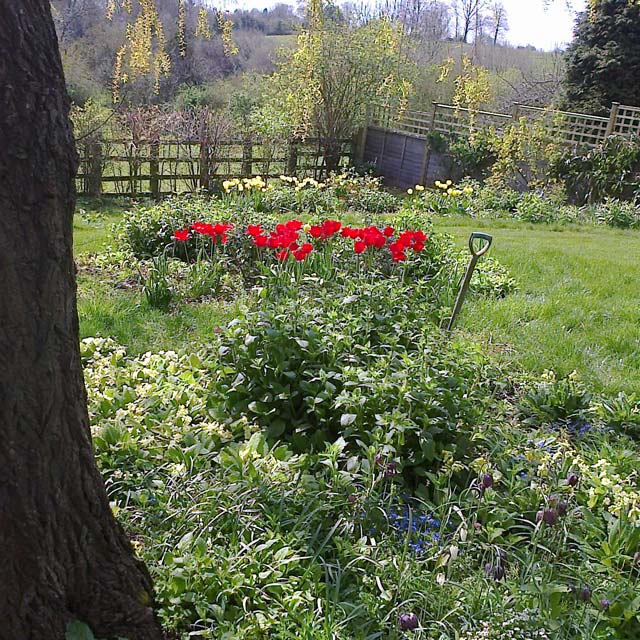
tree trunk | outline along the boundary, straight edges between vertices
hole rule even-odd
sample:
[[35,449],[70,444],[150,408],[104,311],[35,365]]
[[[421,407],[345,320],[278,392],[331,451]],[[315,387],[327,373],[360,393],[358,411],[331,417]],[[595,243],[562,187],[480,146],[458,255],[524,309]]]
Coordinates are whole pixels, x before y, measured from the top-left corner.
[[126,535],[112,515],[103,483],[93,457],[79,349],[74,261],[72,254],[72,219],[74,207],[74,178],[77,162],[68,114],[68,103],[49,0],[0,0],[0,550],[0,640],[61,640],[68,622],[76,618],[86,622],[98,637],[125,636],[133,640],[155,640],[163,636],[153,613],[152,583],[144,565],[136,559]]

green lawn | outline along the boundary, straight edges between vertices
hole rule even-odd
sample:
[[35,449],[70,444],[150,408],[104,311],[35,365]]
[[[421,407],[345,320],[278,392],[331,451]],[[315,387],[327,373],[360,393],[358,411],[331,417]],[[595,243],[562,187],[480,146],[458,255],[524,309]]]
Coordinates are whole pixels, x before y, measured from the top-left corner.
[[520,288],[519,293],[502,300],[474,300],[463,311],[458,328],[481,335],[507,359],[517,361],[527,369],[538,372],[548,368],[565,375],[577,369],[583,379],[599,390],[610,393],[622,390],[637,392],[640,385],[640,232],[596,227],[541,226],[516,222],[446,218],[438,221],[435,228],[453,234],[461,244],[465,243],[471,231],[480,230],[492,233],[495,242],[490,254],[509,267]]

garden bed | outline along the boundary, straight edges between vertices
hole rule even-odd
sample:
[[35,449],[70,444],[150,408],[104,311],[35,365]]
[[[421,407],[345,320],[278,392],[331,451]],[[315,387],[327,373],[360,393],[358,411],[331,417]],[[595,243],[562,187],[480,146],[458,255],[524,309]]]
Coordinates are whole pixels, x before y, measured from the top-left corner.
[[[110,239],[104,217],[78,219],[77,245],[96,250],[106,237],[113,247],[81,258],[79,311],[84,336],[82,349],[96,452],[114,509],[155,579],[161,621],[176,637],[227,638],[536,638],[635,638],[639,635],[640,491],[636,468],[640,405],[623,383],[623,361],[638,376],[630,285],[619,284],[640,265],[622,258],[616,246],[637,257],[638,234],[584,226],[560,232],[519,222],[473,221],[494,234],[494,260],[482,264],[458,330],[449,336],[438,327],[450,311],[466,257],[442,228],[463,242],[471,228],[466,217],[435,218],[421,195],[400,200],[380,191],[376,183],[346,176],[329,185],[286,183],[268,192],[261,186],[240,196],[232,185],[226,198],[177,200],[127,213]],[[620,341],[603,339],[612,321],[621,321]],[[589,327],[580,325],[581,313],[596,313]],[[601,351],[579,355],[593,341]],[[130,278],[132,288],[113,286]],[[611,317],[602,315],[610,299]]]

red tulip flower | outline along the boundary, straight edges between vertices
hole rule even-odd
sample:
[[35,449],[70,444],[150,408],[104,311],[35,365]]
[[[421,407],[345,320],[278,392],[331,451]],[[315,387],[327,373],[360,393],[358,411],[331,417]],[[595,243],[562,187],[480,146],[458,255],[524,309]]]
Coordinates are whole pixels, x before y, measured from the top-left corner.
[[173,235],[175,240],[179,242],[184,242],[189,239],[190,235],[188,229],[184,229],[182,230],[176,230]]

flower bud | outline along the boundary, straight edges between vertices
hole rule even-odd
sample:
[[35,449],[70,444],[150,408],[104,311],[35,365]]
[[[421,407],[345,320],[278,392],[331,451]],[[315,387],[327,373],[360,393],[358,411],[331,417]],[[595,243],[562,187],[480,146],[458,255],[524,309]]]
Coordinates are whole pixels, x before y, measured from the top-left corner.
[[567,482],[569,486],[574,487],[578,484],[579,478],[577,474],[573,472],[572,472],[568,474],[567,478]]
[[419,622],[416,613],[405,613],[400,615],[399,619],[399,623],[400,629],[404,631],[409,630],[414,630],[418,628]]
[[581,590],[579,594],[579,598],[584,602],[586,602],[590,600],[592,593],[591,588],[588,586],[584,586]]
[[606,611],[609,609],[611,602],[607,599],[605,598],[600,601],[600,605],[602,609],[602,610]]
[[493,569],[492,576],[493,574],[494,579],[498,581],[503,579],[505,575],[505,570],[504,566],[500,564],[501,565],[496,565]]
[[552,508],[546,508],[543,513],[543,520],[547,525],[552,526],[556,524],[558,515],[556,510]]
[[483,489],[487,489],[493,486],[494,481],[493,477],[491,473],[485,473],[482,477],[481,486],[482,484]]
[[568,503],[564,501],[560,501],[557,506],[557,511],[559,516],[563,517],[566,516],[568,509]]

